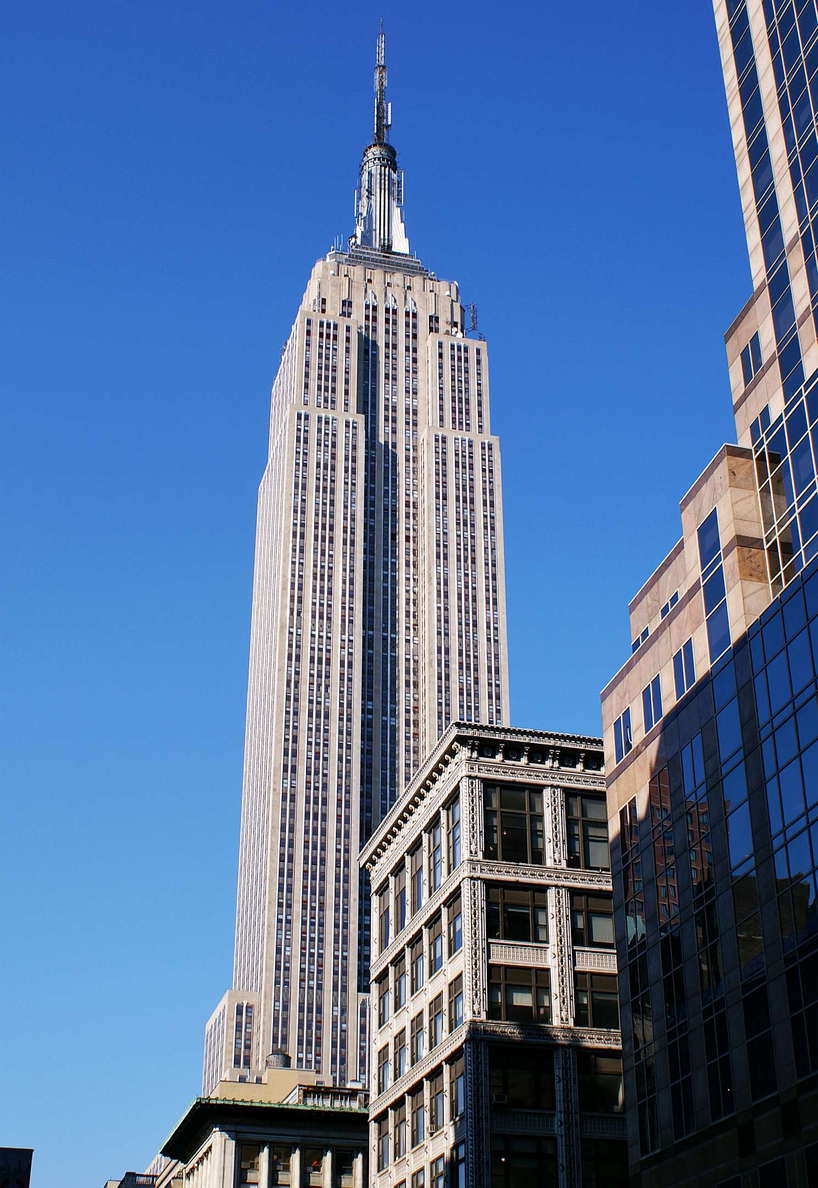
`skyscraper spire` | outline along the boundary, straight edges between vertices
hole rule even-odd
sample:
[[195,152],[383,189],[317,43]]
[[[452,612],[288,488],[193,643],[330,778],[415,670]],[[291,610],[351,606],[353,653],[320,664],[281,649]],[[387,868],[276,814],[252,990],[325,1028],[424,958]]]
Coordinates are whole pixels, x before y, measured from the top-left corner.
[[383,29],[383,22],[381,21],[377,42],[375,71],[374,76],[375,105],[374,138],[376,144],[386,144],[388,132],[391,123],[391,105],[385,99],[385,94],[388,78],[385,63],[385,37]]
[[404,225],[402,209],[402,180],[398,170],[396,151],[387,139],[391,121],[391,104],[386,101],[387,72],[385,62],[385,38],[382,24],[377,39],[374,78],[374,141],[364,151],[360,172],[360,180],[356,198],[356,229],[350,241],[352,245],[372,249],[379,252],[409,254],[409,244]]

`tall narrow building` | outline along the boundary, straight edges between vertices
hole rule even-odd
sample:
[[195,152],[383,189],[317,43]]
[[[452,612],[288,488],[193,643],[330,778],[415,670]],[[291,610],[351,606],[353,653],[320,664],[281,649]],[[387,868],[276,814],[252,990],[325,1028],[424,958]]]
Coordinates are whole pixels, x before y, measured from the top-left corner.
[[345,251],[333,250],[314,265],[272,387],[268,462],[259,492],[246,731],[233,988],[219,1004],[206,1030],[204,1091],[224,1075],[255,1078],[272,1049],[284,1049],[294,1063],[336,1084],[366,1077],[369,961],[368,893],[358,874],[358,850],[451,720],[504,723],[509,716],[499,444],[490,429],[486,341],[467,335],[458,285],[436,277],[410,252],[403,219],[402,180],[389,132],[383,33],[376,49],[374,134],[361,162],[355,230]]
[[818,490],[818,11],[815,0],[713,0],[752,272],[753,293],[725,335],[738,441],[719,450],[681,500],[681,537],[629,604],[632,653],[602,694],[632,1184],[645,1188],[693,1188],[704,1183],[722,1188],[807,1188],[818,1183]]

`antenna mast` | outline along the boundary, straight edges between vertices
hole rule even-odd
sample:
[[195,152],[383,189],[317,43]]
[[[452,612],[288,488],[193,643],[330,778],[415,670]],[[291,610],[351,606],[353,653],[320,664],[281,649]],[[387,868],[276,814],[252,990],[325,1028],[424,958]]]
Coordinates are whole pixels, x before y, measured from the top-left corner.
[[377,41],[376,62],[374,74],[375,106],[374,133],[374,140],[376,144],[383,144],[387,142],[387,136],[391,121],[391,105],[385,101],[385,92],[387,84],[387,70],[385,64],[385,39],[382,19]]

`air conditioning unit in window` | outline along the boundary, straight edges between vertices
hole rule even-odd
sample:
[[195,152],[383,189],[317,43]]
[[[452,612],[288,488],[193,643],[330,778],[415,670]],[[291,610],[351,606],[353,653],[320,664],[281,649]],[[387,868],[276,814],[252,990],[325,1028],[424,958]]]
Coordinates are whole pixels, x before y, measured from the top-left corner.
[[506,1093],[494,1093],[492,1096],[492,1105],[505,1106],[508,1100]]

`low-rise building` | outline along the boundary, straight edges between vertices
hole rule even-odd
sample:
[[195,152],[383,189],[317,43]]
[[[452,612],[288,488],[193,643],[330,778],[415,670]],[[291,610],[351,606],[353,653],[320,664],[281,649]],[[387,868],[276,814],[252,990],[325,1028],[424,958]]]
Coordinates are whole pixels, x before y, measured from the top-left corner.
[[609,1188],[626,1184],[621,1060],[602,749],[596,738],[457,723],[451,725],[360,854],[372,884],[370,1159],[372,1188],[514,1188],[588,1185]]
[[298,1188],[367,1188],[367,1093],[362,1088],[327,1086],[319,1083],[314,1072],[291,1068],[283,1052],[268,1057],[268,1066],[261,1082],[221,1080],[209,1096],[196,1097],[169,1137],[143,1179],[153,1188],[243,1188],[250,1185]]

